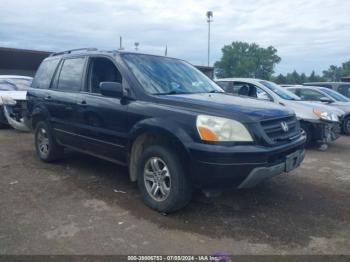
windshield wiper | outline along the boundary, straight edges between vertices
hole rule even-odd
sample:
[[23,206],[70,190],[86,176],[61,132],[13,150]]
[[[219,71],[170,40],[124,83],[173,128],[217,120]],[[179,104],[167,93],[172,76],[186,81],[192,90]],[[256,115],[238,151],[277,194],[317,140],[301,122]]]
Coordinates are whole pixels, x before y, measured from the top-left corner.
[[156,93],[152,95],[169,95],[184,94],[190,94],[187,92],[182,92],[174,91],[175,90],[167,92],[161,93]]
[[216,90],[212,90],[207,93],[224,93],[224,92]]

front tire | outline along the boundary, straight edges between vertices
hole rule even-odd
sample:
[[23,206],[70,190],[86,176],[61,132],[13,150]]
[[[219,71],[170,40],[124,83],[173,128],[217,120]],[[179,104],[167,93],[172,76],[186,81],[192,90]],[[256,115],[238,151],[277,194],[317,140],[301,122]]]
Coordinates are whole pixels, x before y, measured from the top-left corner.
[[39,122],[36,127],[35,130],[35,146],[37,154],[40,159],[45,162],[51,162],[55,161],[59,159],[63,156],[64,150],[62,146],[58,145],[54,137],[53,136],[52,132],[47,123],[43,122]]
[[309,147],[313,145],[314,139],[313,141],[313,136],[311,128],[309,127],[310,126],[304,123],[301,123],[300,127],[302,131],[303,131],[306,136],[306,138],[305,147]]
[[186,175],[184,170],[182,161],[179,158],[176,153],[171,150],[167,147],[158,145],[154,145],[145,149],[141,156],[138,167],[138,185],[146,205],[153,209],[163,213],[171,213],[185,206],[191,200],[191,187],[189,178]]
[[347,117],[346,117],[343,123],[343,131],[345,135],[350,135],[350,116],[349,116]]

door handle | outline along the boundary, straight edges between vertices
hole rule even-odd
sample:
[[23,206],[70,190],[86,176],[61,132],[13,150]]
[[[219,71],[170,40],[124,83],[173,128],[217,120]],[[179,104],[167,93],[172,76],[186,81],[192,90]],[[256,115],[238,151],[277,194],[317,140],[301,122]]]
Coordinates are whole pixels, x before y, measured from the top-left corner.
[[87,102],[84,100],[83,99],[80,103],[80,105],[85,106],[87,105]]
[[49,95],[48,95],[43,99],[48,100],[50,100],[52,97]]

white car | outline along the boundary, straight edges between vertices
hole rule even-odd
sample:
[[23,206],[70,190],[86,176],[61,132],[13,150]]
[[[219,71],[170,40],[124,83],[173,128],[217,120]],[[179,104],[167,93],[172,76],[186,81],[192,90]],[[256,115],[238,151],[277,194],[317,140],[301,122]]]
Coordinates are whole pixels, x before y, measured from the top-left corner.
[[303,101],[297,96],[291,92],[272,82],[258,79],[240,78],[226,78],[224,79],[216,79],[216,82],[227,92],[242,96],[252,97],[257,99],[269,101],[285,106],[295,111],[297,117],[300,121],[301,128],[305,133],[307,137],[306,145],[310,145],[315,142],[320,141],[324,143],[334,141],[339,137],[340,131],[340,122],[346,113],[342,110],[315,102]]
[[18,130],[25,131],[29,131],[28,120],[26,114],[26,97],[27,91],[30,86],[32,81],[31,77],[24,76],[10,75],[0,75],[0,129],[9,126],[9,125]]

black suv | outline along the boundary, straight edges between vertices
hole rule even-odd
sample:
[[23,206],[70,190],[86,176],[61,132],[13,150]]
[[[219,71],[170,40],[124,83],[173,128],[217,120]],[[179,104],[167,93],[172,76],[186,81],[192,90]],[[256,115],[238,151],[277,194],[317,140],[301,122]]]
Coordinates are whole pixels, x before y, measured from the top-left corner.
[[37,153],[41,160],[51,162],[61,157],[65,147],[105,159],[129,167],[130,181],[137,181],[145,203],[152,208],[162,212],[172,212],[186,205],[190,199],[193,187],[210,188],[226,185],[246,188],[253,187],[264,179],[295,169],[303,161],[305,137],[301,134],[298,122],[293,112],[281,106],[254,99],[239,98],[226,93],[210,79],[185,61],[166,57],[118,51],[104,52],[93,49],[72,50],[54,54],[43,61],[36,75],[28,95],[28,108],[35,134],[35,145]]

